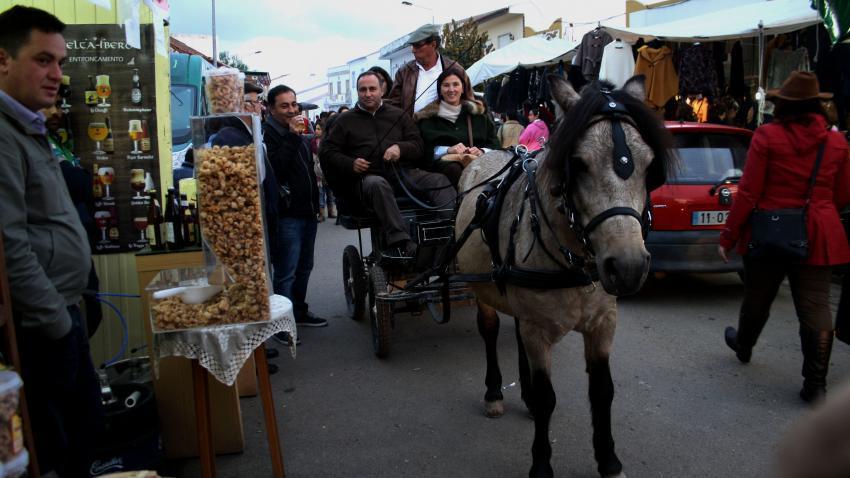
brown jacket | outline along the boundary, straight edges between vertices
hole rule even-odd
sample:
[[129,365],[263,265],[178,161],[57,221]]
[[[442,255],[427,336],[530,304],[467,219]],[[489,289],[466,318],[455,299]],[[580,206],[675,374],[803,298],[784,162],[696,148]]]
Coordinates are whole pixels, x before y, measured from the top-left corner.
[[[413,117],[413,112],[419,69],[414,59],[399,69],[395,76],[393,87],[384,100],[387,103],[400,108],[409,116]],[[453,65],[463,73],[464,91],[464,95],[465,99],[473,99],[473,92],[470,80],[461,64],[441,54],[439,58],[442,63],[443,71]]]
[[638,51],[638,57],[635,68],[634,75],[645,75],[646,93],[648,104],[655,109],[660,109],[674,96],[678,93],[679,85],[679,79],[673,64],[672,51],[664,45],[659,49],[654,49],[644,45]]

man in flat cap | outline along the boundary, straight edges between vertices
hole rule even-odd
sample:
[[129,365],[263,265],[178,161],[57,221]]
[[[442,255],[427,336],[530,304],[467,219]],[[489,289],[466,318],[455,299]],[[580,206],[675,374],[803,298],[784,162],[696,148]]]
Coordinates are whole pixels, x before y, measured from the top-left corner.
[[415,59],[407,63],[397,71],[392,88],[385,99],[389,104],[399,107],[407,114],[411,116],[437,99],[437,89],[436,80],[443,70],[453,65],[463,73],[464,91],[472,92],[472,85],[461,64],[438,53],[441,41],[439,27],[432,24],[426,24],[414,31],[408,39],[408,43],[411,47]]

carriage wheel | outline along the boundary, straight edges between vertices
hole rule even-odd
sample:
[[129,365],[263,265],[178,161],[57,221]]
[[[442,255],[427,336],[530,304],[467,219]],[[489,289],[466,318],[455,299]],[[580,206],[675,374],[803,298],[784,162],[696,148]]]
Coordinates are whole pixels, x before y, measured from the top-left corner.
[[369,313],[371,325],[374,352],[378,358],[387,358],[390,348],[392,329],[393,306],[391,302],[377,299],[377,294],[388,291],[387,282],[384,271],[379,265],[374,265],[371,270],[369,285]]
[[349,245],[344,249],[343,258],[343,284],[348,316],[352,319],[358,321],[362,320],[364,316],[367,290],[366,276],[364,266],[360,254],[355,246]]

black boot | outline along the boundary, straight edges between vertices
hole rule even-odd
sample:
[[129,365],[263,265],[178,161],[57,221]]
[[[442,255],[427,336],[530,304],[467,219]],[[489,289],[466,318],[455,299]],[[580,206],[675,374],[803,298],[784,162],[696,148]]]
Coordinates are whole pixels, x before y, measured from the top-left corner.
[[835,326],[835,337],[839,340],[850,345],[850,270],[846,270],[843,279],[839,305],[836,313]]
[[826,381],[834,335],[833,331],[818,331],[801,324],[800,329],[801,346],[804,358],[802,372],[804,379],[803,387],[800,392],[800,397],[807,402],[821,401],[826,396]]
[[736,357],[743,363],[749,363],[752,355],[752,346],[744,346],[739,343],[738,337],[738,333],[734,327],[726,327],[724,336],[726,344],[736,353]]

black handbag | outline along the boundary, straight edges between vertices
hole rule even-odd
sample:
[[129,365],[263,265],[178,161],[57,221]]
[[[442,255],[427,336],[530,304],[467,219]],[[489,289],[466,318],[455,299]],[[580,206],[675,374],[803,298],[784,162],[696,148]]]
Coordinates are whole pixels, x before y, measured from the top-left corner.
[[805,260],[809,255],[809,243],[807,237],[807,213],[811,197],[825,149],[825,142],[820,145],[812,173],[809,182],[805,205],[801,208],[766,210],[755,209],[751,215],[752,235],[748,248],[749,257],[756,258],[795,261]]

